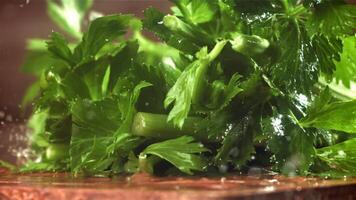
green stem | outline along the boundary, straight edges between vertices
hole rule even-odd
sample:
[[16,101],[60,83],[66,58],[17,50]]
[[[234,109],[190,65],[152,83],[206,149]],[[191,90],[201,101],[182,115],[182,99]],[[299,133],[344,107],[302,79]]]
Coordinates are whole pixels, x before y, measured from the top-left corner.
[[307,12],[307,11],[304,6],[300,5],[297,6],[291,11],[289,15],[292,17],[296,17]]
[[251,57],[260,54],[264,53],[266,50],[270,45],[269,41],[256,35],[247,35],[239,33],[237,33],[232,36],[234,38],[230,41],[233,49],[238,52]]
[[188,13],[190,13],[186,6],[181,3],[181,0],[171,0],[179,9],[185,18],[186,19],[190,22],[191,22],[191,19],[189,17],[190,14]]
[[227,42],[226,40],[222,40],[222,41],[217,42],[213,49],[211,51],[208,55],[209,59],[209,62],[211,62],[217,58],[217,57],[221,52],[225,46]]
[[206,75],[211,62],[216,59],[223,49],[227,42],[226,40],[222,40],[222,41],[216,43],[214,47],[210,52],[207,57],[207,59],[200,59],[198,60],[199,64],[199,66],[196,71],[195,79],[196,79],[195,83],[193,86],[192,103],[196,105],[200,105],[200,101],[202,98],[205,91],[205,86],[206,88],[207,82]]
[[132,134],[145,137],[163,139],[167,139],[176,138],[185,135],[189,135],[200,141],[207,141],[208,139],[206,134],[198,131],[197,123],[203,119],[196,117],[188,117],[185,122],[182,128],[175,127],[172,123],[167,122],[168,115],[139,112],[135,115],[132,127]]
[[263,104],[268,101],[271,97],[272,92],[271,89],[263,79],[261,75],[261,72],[257,71],[255,71],[245,81],[241,82],[240,87],[242,90],[241,92],[237,94],[235,98],[230,102],[229,107],[229,108],[234,110],[238,108],[238,112],[239,116],[242,116],[248,114],[252,109],[256,108],[262,104]]
[[289,15],[290,11],[290,9],[289,4],[287,0],[281,0],[281,4],[282,3],[286,14]]

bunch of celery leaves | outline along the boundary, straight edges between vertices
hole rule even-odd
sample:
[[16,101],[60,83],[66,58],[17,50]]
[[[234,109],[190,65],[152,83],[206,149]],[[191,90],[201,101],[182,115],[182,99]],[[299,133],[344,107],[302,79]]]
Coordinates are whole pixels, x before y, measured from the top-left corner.
[[139,172],[146,172],[158,175],[214,175],[234,172],[247,173],[251,167],[258,167],[267,172],[276,172],[288,175],[356,176],[356,94],[354,90],[356,78],[356,6],[347,4],[341,0],[208,0],[172,0],[171,14],[164,14],[154,8],[146,8],[142,21],[132,15],[121,14],[105,16],[89,11],[93,2],[89,0],[71,1],[48,1],[48,14],[64,33],[52,32],[48,40],[32,39],[28,41],[28,54],[23,66],[24,71],[36,75],[39,80],[28,89],[23,105],[34,102],[33,113],[27,125],[33,130],[30,139],[33,158],[20,170],[24,172],[41,171],[69,171],[76,174],[93,175],[129,174]]

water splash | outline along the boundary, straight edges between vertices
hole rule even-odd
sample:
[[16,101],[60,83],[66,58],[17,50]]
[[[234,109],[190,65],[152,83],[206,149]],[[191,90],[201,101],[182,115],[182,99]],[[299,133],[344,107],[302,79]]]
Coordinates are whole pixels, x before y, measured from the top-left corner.
[[0,111],[0,119],[4,118],[6,116],[4,111]]
[[282,119],[283,115],[280,115],[280,114],[275,117],[271,119],[271,124],[277,136],[284,136],[284,128],[282,124]]

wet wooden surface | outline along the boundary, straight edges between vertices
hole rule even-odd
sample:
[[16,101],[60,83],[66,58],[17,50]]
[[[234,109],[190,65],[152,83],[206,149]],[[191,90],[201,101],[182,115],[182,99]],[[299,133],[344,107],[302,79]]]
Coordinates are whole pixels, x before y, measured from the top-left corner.
[[[334,199],[347,200],[356,199],[356,179],[349,178],[334,180],[326,180],[314,178],[274,176],[267,176],[257,172],[249,173],[252,176],[239,176],[217,177],[204,178],[200,177],[168,177],[164,178],[154,177],[142,174],[126,177],[102,178],[97,177],[91,178],[74,177],[70,174],[49,173],[35,174],[12,174],[0,168],[0,200],[40,200],[44,199],[55,200],[118,199],[156,200],[167,199],[172,200],[195,199],[203,200],[206,199],[264,199],[270,200],[281,199]],[[0,123],[0,154],[13,156],[17,158],[15,163],[21,165],[27,159],[30,154],[26,149],[27,140],[25,136],[28,129],[23,123],[10,122]],[[13,161],[11,158],[5,161]],[[9,146],[5,144],[12,144]]]
[[0,199],[28,200],[32,199],[69,200],[73,199],[77,200],[92,199],[127,199],[148,200],[152,199],[156,200],[167,199],[171,200],[196,199],[202,200],[205,199],[309,199],[338,199],[347,200],[356,199],[356,179],[323,180],[314,178],[271,176],[233,176],[220,178],[174,177],[169,177],[163,178],[153,177],[143,174],[139,174],[129,177],[103,178],[75,178],[68,174],[49,173],[45,174],[33,174],[13,175],[0,172]]

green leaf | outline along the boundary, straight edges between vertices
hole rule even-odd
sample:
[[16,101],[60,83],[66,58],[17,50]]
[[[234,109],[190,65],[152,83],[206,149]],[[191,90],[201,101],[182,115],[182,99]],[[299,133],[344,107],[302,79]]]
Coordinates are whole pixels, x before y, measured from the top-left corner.
[[116,39],[120,36],[123,36],[130,27],[135,28],[133,29],[139,30],[141,26],[139,21],[131,15],[110,15],[98,18],[91,22],[90,26],[88,31],[84,34],[82,42],[76,49],[77,53],[81,54],[82,59],[87,59],[95,56],[104,45]]
[[154,69],[148,69],[148,74],[154,74],[155,71],[159,73],[165,80],[168,86],[172,86],[178,78],[181,73],[180,68],[187,64],[181,56],[180,52],[176,49],[162,43],[155,43],[145,38],[142,35],[138,34],[136,36],[138,43],[140,46],[138,50],[139,55],[138,56],[138,62],[146,65]]
[[312,42],[306,32],[299,25],[292,22],[287,22],[285,27],[282,28],[280,41],[278,42],[280,47],[282,51],[279,59],[276,64],[271,66],[272,80],[277,86],[285,91],[294,91],[301,92],[305,94],[310,93],[310,90],[317,81],[319,72],[318,67],[318,59],[314,52]]
[[83,77],[75,73],[68,73],[61,82],[60,86],[67,100],[73,100],[76,98],[87,98],[89,99],[91,97],[90,94],[88,86],[87,86],[82,78],[84,78]]
[[263,120],[263,131],[265,135],[269,138],[267,142],[267,147],[273,154],[272,159],[277,169],[285,174],[290,175],[300,174],[304,175],[308,174],[308,170],[313,163],[315,154],[314,141],[314,133],[310,130],[302,129],[296,121],[294,117],[290,115],[286,115],[275,113],[273,117]]
[[[118,149],[122,148],[123,141],[129,144],[128,140],[132,141],[132,143],[138,145],[138,137],[132,135],[127,133],[131,133],[131,128],[135,113],[137,112],[135,106],[140,95],[142,89],[152,86],[150,83],[142,81],[133,88],[127,88],[126,89],[127,85],[119,85],[116,87],[122,87],[121,90],[126,92],[120,92],[118,98],[119,102],[118,103],[118,107],[121,113],[121,118],[122,122],[117,130],[114,135],[114,140],[112,145],[108,146],[107,151],[111,153]],[[128,138],[124,140],[123,138]]]
[[336,70],[333,76],[336,80],[338,82],[340,82],[347,87],[350,88],[350,83],[356,81],[356,38],[355,36],[351,36],[343,39],[343,47],[341,57],[339,62],[335,61],[334,61],[336,65]]
[[219,55],[226,43],[226,41],[222,41],[217,43],[213,50],[208,54],[207,48],[202,48],[197,54],[198,60],[195,61],[185,69],[178,79],[174,85],[169,91],[164,102],[166,109],[170,104],[174,103],[174,106],[170,112],[168,117],[168,121],[172,120],[175,125],[181,128],[183,126],[185,118],[187,117],[191,108],[191,104],[193,103],[197,104],[201,100],[203,91],[205,86],[206,76],[208,68],[213,60]]
[[61,59],[66,62],[70,65],[74,65],[73,60],[72,53],[68,46],[68,42],[65,40],[64,36],[59,33],[55,32],[52,32],[51,36],[49,41],[47,41],[47,47],[49,52],[58,59]]
[[23,72],[32,74],[37,76],[41,76],[47,69],[52,68],[67,68],[67,63],[62,60],[61,60],[54,58],[52,54],[46,51],[46,44],[44,40],[29,40],[27,46],[28,51],[23,63],[21,69]]
[[286,26],[282,30],[281,37],[278,45],[279,45],[282,51],[280,58],[276,64],[271,66],[272,76],[272,81],[278,86],[284,90],[301,92],[306,94],[310,93],[310,91],[316,81],[317,83],[319,73],[318,68],[318,59],[315,54],[313,49],[312,42],[306,32],[298,25],[288,22]]
[[[144,81],[142,81],[134,87],[129,93],[130,94],[123,94],[120,98],[119,96],[119,100],[124,100],[121,102],[127,102],[127,103],[120,105],[120,109],[123,114],[126,118],[129,116],[130,116],[129,118],[133,117],[133,116],[135,109],[135,105],[139,97],[141,90],[147,87],[149,87],[153,85],[149,83]],[[127,86],[123,85],[123,89],[125,89],[125,87]]]
[[211,91],[209,97],[209,98],[211,102],[206,106],[213,109],[218,109],[220,110],[224,108],[229,105],[230,101],[238,94],[244,90],[240,88],[241,85],[240,80],[241,76],[239,74],[235,73],[231,78],[227,84],[227,85],[224,84],[222,80],[217,80],[212,83],[212,88],[210,89]]
[[94,0],[80,0],[76,1],[66,0],[61,0],[61,4],[57,4],[55,0],[47,0],[47,10],[48,14],[52,20],[56,23],[56,25],[76,39],[80,39],[81,35],[82,35],[81,30],[81,26],[83,22],[86,12],[91,6]]
[[[180,36],[178,38],[183,40],[185,44],[189,41],[191,43],[195,45],[203,46],[208,45],[214,45],[214,38],[206,32],[193,24],[184,21],[184,20],[173,15],[166,15],[163,19],[163,23],[165,27],[166,27],[174,34],[171,38],[169,42],[172,43],[172,40],[178,36]],[[217,38],[215,39],[219,39],[221,38]]]
[[[73,92],[79,92],[67,97],[82,96],[87,97],[88,92],[90,99],[95,100],[99,100],[105,98],[109,93],[101,91],[102,89],[106,90],[108,89],[102,86],[103,82],[107,77],[106,81],[110,81],[110,78],[105,76],[107,72],[108,68],[110,68],[110,59],[106,57],[102,57],[97,59],[90,59],[85,62],[82,62],[76,66],[73,72],[67,74],[66,79],[70,79],[67,83],[67,88],[69,92],[73,88]],[[74,78],[78,78],[78,84],[76,84]],[[82,87],[83,91],[77,91]],[[70,88],[69,86],[74,87]]]
[[209,3],[203,0],[195,0],[191,1],[190,5],[187,5],[188,9],[190,6],[189,18],[192,22],[196,24],[203,23],[207,22],[213,19],[215,15],[217,8],[215,4],[213,3]]
[[124,49],[127,44],[125,41],[123,41],[119,43],[114,42],[110,43],[106,43],[98,52],[95,57],[96,60],[98,60],[105,57],[113,57],[115,56]]
[[161,39],[161,40],[166,41],[170,38],[169,29],[166,28],[163,24],[163,20],[164,14],[162,13],[158,10],[152,7],[148,7],[144,12],[143,27],[148,30],[152,32]]
[[4,168],[10,170],[12,172],[16,172],[18,168],[16,168],[18,167],[8,162],[1,160],[0,161],[0,168]]
[[356,7],[353,5],[348,5],[344,2],[339,0],[333,1],[325,1],[319,4],[315,5],[313,11],[312,16],[308,20],[307,24],[308,30],[313,34],[322,34],[328,37],[342,37],[354,34],[354,29],[356,26],[356,19],[355,21],[356,13]]
[[356,173],[356,139],[350,139],[338,144],[317,149],[317,157],[328,165],[329,169],[327,173],[331,172],[336,173],[340,175],[346,176],[355,175]]
[[27,39],[26,44],[26,50],[33,51],[44,51],[48,49],[47,47],[46,40],[42,39],[32,38],[31,39]]
[[[199,62],[195,62],[186,68],[189,68],[183,72],[178,79],[173,87],[170,89],[164,102],[164,106],[167,108],[170,104],[174,103],[174,107],[170,112],[168,117],[168,121],[174,120],[172,121],[176,126],[181,127],[183,126],[184,122],[188,115],[191,108],[192,101],[194,90],[192,86],[194,85],[196,79],[195,75],[198,68],[200,64]],[[201,66],[206,65],[201,63]]]
[[183,136],[176,139],[167,140],[159,143],[154,143],[149,146],[141,153],[140,157],[144,155],[149,154],[157,156],[169,162],[183,172],[189,174],[193,174],[192,170],[201,171],[205,171],[206,163],[203,158],[194,154],[203,152],[208,151],[202,144],[193,142],[195,140],[189,136]]
[[322,91],[320,93],[314,100],[311,104],[307,109],[307,112],[310,113],[315,113],[320,111],[321,110],[332,101],[332,97],[330,91],[331,90],[327,87]]
[[226,88],[224,96],[225,96],[222,106],[220,109],[228,105],[233,98],[238,94],[244,90],[241,88],[240,87],[240,81],[241,75],[237,74],[233,74],[233,75],[229,81],[229,82]]
[[62,163],[61,164],[54,162],[45,161],[39,162],[29,161],[23,166],[19,169],[19,172],[24,173],[43,172],[62,172],[69,169],[67,165]]
[[49,111],[47,110],[41,110],[43,111],[38,111],[34,114],[33,114],[29,120],[27,125],[31,130],[30,142],[32,147],[33,148],[38,150],[38,148],[42,148],[47,147],[49,143],[48,141],[45,133],[46,129],[46,121],[48,117],[49,113]]
[[[147,82],[143,81],[136,85],[128,99],[128,104],[124,105],[122,105],[120,107],[123,114],[125,116],[123,124],[120,128],[120,132],[128,132],[131,130],[131,126],[134,116],[134,115],[136,112],[135,105],[139,97],[141,90],[147,87],[149,87],[153,85]],[[126,107],[124,108],[123,106],[124,106]]]
[[107,90],[106,89],[103,85],[102,85],[105,80],[105,77],[106,73],[110,67],[109,66],[107,62],[108,61],[102,60],[104,61],[100,61],[93,63],[93,68],[83,76],[83,79],[87,86],[88,87],[91,99],[95,100],[99,100],[106,97],[107,93],[101,89]]
[[229,163],[233,163],[236,168],[240,169],[247,161],[251,159],[251,155],[255,150],[253,141],[255,136],[254,129],[258,124],[254,122],[255,118],[251,118],[251,115],[241,120],[238,124],[230,125],[226,130],[224,139],[221,146],[218,151],[215,157],[215,163],[219,165],[223,165]]
[[181,12],[187,20],[195,24],[199,24],[204,23],[211,21],[214,17],[216,13],[217,10],[217,6],[215,2],[208,2],[204,0],[181,1],[175,0],[171,0],[175,3],[176,3]]
[[330,77],[334,72],[336,68],[334,61],[334,60],[339,61],[340,61],[340,55],[339,55],[342,51],[342,45],[341,40],[340,40],[336,38],[330,38],[326,37],[323,35],[314,35],[312,39],[312,45],[313,45],[315,49],[315,53],[317,56],[319,63],[319,68],[321,72]]
[[101,86],[102,96],[106,96],[108,90],[110,75],[110,70],[111,72],[110,68],[111,70],[110,66],[106,69]]
[[108,156],[107,147],[113,143],[115,130],[117,130],[121,122],[121,115],[117,106],[117,102],[113,100],[107,99],[100,101],[91,101],[87,99],[82,99],[73,103],[71,110],[73,117],[73,125],[72,136],[70,144],[70,162],[71,170],[75,172],[85,171],[92,172],[99,172],[107,169],[112,162],[112,158]]
[[82,15],[84,15],[86,11],[90,9],[94,1],[92,0],[78,0],[74,1],[68,0],[63,0],[64,4],[74,4],[75,7],[78,12],[82,13]]
[[57,99],[53,98],[51,101],[47,102],[48,104],[48,116],[46,120],[46,123],[45,132],[48,138],[47,138],[50,143],[69,143],[69,142],[71,135],[71,116],[69,113],[68,106],[66,102],[62,99]]
[[40,93],[40,82],[36,82],[27,88],[27,89],[24,95],[21,103],[21,107],[24,108],[30,104]]
[[241,18],[240,13],[235,11],[236,6],[236,2],[232,0],[219,0],[218,3],[220,10],[220,18],[218,24],[221,24],[223,28],[224,32],[234,32],[240,29],[241,27],[240,25],[242,21]]
[[356,101],[334,102],[323,101],[326,98],[322,97],[323,100],[317,99],[315,104],[316,104],[314,108],[309,110],[306,116],[300,120],[300,124],[304,127],[312,127],[329,130],[336,130],[345,132],[350,133],[356,133],[356,128],[354,124],[356,123],[356,113],[353,111],[356,110]]

